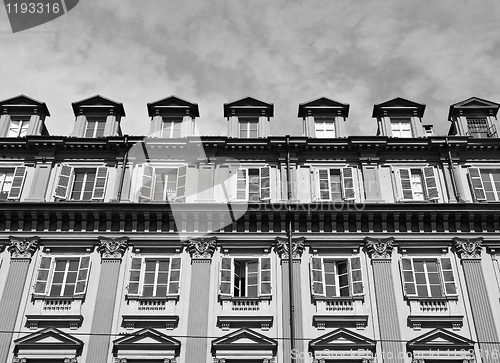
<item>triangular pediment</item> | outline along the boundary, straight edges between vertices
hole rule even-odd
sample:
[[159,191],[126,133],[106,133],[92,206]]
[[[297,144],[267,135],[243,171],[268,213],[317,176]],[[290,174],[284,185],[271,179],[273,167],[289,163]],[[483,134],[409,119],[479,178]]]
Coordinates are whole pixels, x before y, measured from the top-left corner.
[[264,115],[269,117],[273,117],[274,105],[269,103],[264,102],[252,97],[245,97],[245,98],[229,103],[224,104],[224,117],[229,117],[233,115],[237,115],[239,113],[243,113],[250,114],[254,113],[257,115]]
[[124,109],[123,104],[97,94],[88,98],[72,103],[73,111],[74,109],[75,116],[78,115],[80,110],[86,109],[90,110],[91,109],[95,110],[97,109],[101,109],[105,112],[104,110],[114,109],[120,116],[125,116],[125,112]]
[[257,348],[260,350],[275,350],[277,346],[277,342],[274,340],[252,330],[247,328],[243,328],[234,332],[217,339],[212,342],[212,348],[215,350],[236,350]]
[[123,349],[127,350],[142,349],[148,349],[152,350],[156,349],[169,350],[179,350],[181,343],[177,340],[157,331],[157,330],[150,328],[145,328],[131,335],[126,335],[118,339],[113,342],[114,350],[118,350]]
[[376,344],[374,340],[368,338],[344,328],[340,328],[317,338],[313,340],[309,343],[310,349],[314,351],[327,349],[332,350],[361,349],[374,349]]
[[298,117],[305,117],[311,115],[329,114],[336,115],[340,115],[346,117],[348,116],[349,108],[349,104],[345,104],[325,97],[322,97],[315,100],[304,103],[299,104]]
[[45,114],[46,116],[50,116],[49,111],[45,103],[34,99],[23,94],[22,94],[15,97],[0,101],[0,110],[5,110],[6,108],[7,112],[12,111],[19,111],[25,109],[31,111],[32,114],[34,107],[41,113]]
[[387,101],[379,104],[374,105],[373,113],[372,117],[378,117],[384,113],[391,114],[412,114],[418,117],[422,117],[425,110],[426,105],[418,103],[399,97]]
[[50,327],[26,336],[13,341],[16,345],[16,349],[41,349],[45,350],[64,349],[79,349],[83,346],[83,342],[78,339],[55,328]]
[[444,349],[452,347],[455,349],[468,349],[473,347],[473,342],[470,340],[459,335],[443,329],[436,329],[412,340],[407,343],[408,347],[414,350],[429,350]]
[[172,95],[163,99],[147,104],[148,113],[151,118],[157,114],[164,114],[169,112],[173,112],[182,113],[186,114],[186,109],[190,115],[194,117],[199,117],[199,112],[198,105],[182,99]]
[[482,113],[485,115],[496,115],[500,106],[500,104],[490,101],[476,97],[472,97],[465,100],[454,104],[450,106],[449,116],[448,118],[451,122],[452,116],[462,113],[466,115],[469,113]]

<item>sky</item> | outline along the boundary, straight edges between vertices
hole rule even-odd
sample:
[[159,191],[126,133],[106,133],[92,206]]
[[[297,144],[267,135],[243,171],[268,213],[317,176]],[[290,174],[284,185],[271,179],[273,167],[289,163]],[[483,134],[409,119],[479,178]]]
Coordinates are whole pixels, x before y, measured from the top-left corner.
[[70,135],[74,124],[71,103],[98,94],[124,104],[127,117],[122,122],[123,134],[142,135],[150,132],[146,104],[173,95],[199,104],[198,130],[204,135],[227,135],[227,123],[223,116],[223,104],[250,96],[275,105],[275,115],[271,127],[271,135],[302,135],[302,122],[297,117],[298,105],[324,96],[349,105],[348,132],[352,135],[375,135],[377,127],[372,115],[373,106],[399,96],[425,105],[424,124],[432,124],[436,134],[446,135],[450,126],[447,117],[449,105],[474,96],[500,103],[500,1],[496,0],[375,0],[142,0],[80,0],[79,4],[67,14],[40,26],[13,34],[4,8],[0,10],[0,100],[24,94],[47,104],[51,114],[46,123],[51,135]]

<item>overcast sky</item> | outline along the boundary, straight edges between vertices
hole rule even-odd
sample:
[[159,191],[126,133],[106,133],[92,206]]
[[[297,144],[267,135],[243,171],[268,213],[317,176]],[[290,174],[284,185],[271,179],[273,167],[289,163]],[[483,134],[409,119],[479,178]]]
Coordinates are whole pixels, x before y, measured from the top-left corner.
[[271,128],[272,135],[301,135],[302,127],[297,115],[298,104],[324,96],[351,105],[348,128],[351,135],[376,134],[376,121],[371,118],[372,106],[398,96],[427,105],[423,123],[433,124],[438,134],[446,134],[448,130],[447,112],[450,104],[476,96],[500,103],[500,1],[496,0],[381,0],[375,1],[353,0],[196,0],[81,0],[75,9],[52,22],[15,34],[11,32],[5,9],[0,9],[0,100],[23,94],[47,103],[52,116],[46,121],[49,132],[55,135],[68,135],[75,123],[70,103],[98,94],[123,103],[127,116],[122,123],[123,133],[143,135],[149,131],[146,103],[172,95],[200,104],[199,128],[202,134],[225,135],[227,124],[223,117],[223,104],[249,95],[275,105],[275,116]]

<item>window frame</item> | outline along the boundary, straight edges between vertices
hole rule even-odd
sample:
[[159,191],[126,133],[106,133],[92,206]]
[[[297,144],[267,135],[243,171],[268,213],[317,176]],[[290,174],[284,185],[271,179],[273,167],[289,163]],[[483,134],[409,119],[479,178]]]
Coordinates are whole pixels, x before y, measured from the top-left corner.
[[[87,138],[100,138],[104,137],[105,130],[106,124],[106,116],[103,121],[102,117],[94,116],[86,116],[86,120],[84,133],[84,137]],[[86,135],[90,132],[88,131],[91,131],[91,135]],[[94,125],[91,129],[90,125]]]
[[[492,171],[497,171],[500,175],[500,168],[490,167],[475,167],[469,166],[467,174],[471,190],[471,194],[476,202],[500,202],[500,195],[499,197],[500,190],[495,186],[495,182],[492,175]],[[486,197],[488,197],[487,192],[485,188],[485,182],[483,179],[482,171],[488,173],[489,178],[489,182],[493,190],[492,191],[488,191],[489,193],[493,192],[495,196],[495,200],[491,200]]]
[[[414,136],[414,132],[413,127],[411,121],[411,117],[391,117],[390,120],[391,129],[391,133],[392,137],[399,138],[413,138]],[[409,126],[409,130],[404,129],[404,131],[402,127],[403,124],[408,124]],[[409,136],[407,136],[403,135],[404,132],[408,132],[409,131]],[[395,135],[395,131],[399,133],[399,136]],[[398,127],[396,131],[395,126],[398,125]]]
[[[355,176],[358,169],[354,167],[346,166],[314,166],[316,167],[311,167],[314,177],[315,192],[312,197],[313,201],[329,202],[355,201],[357,197],[358,193],[356,190]],[[331,188],[332,184],[331,179],[331,175],[332,171],[337,171],[338,169],[340,177],[341,196],[342,200],[333,200],[332,195],[334,193]],[[322,198],[321,180],[320,175],[321,171],[327,171],[329,191],[329,198]]]
[[[162,117],[161,132],[161,138],[180,138],[182,135],[182,124],[183,120],[182,117],[178,118],[166,117]],[[165,134],[168,133],[168,135]]]
[[[11,119],[8,131],[7,137],[11,137],[15,138],[22,137],[26,137],[30,122],[30,116],[11,116]],[[15,133],[12,136],[11,133]],[[17,125],[14,124],[17,123]]]
[[[329,118],[326,117],[322,118],[315,118],[314,121],[314,125],[315,137],[318,138],[335,138],[336,136],[336,129],[335,118],[333,117]],[[326,125],[328,125],[331,124],[331,130],[327,129]],[[332,134],[331,136],[327,136],[327,132],[331,132]],[[321,131],[322,135],[319,134]]]
[[[95,201],[103,201],[105,197],[107,189],[107,184],[109,176],[109,169],[106,165],[94,166],[73,166],[69,164],[62,163],[60,167],[59,174],[55,184],[54,193],[54,198],[57,200],[64,200],[80,202]],[[73,199],[72,195],[74,190],[75,176],[85,171],[85,181],[88,172],[88,171],[95,170],[95,177],[92,189],[92,195],[90,199]],[[85,191],[85,187],[82,188],[80,196],[82,196]],[[84,182],[83,186],[85,186],[85,182]]]
[[[189,168],[188,164],[159,164],[159,165],[148,163],[142,163],[142,174],[140,178],[140,184],[137,198],[139,202],[184,202],[186,197],[187,177],[188,168]],[[158,200],[154,199],[157,180],[156,181],[157,170],[164,171],[176,169],[176,176],[177,174],[175,197],[162,200]],[[168,190],[164,190],[164,195],[168,195]],[[168,185],[168,178],[165,184],[165,189]],[[159,173],[164,175],[165,173]]]
[[[234,186],[235,191],[234,196],[234,201],[259,202],[267,202],[271,200],[271,190],[272,186],[271,179],[271,167],[267,164],[263,166],[247,166],[238,168],[235,173]],[[251,170],[258,170],[258,178],[257,176],[258,184],[256,188],[258,190],[259,200],[251,200],[250,195],[251,179],[249,175]],[[244,195],[244,198],[239,196]],[[241,184],[243,180],[244,185]]]
[[[254,299],[271,298],[273,293],[273,264],[271,256],[221,256],[219,263],[219,297],[223,298],[238,299]],[[257,262],[257,296],[253,297],[247,296],[235,296],[235,263],[239,261],[250,262]],[[245,280],[248,280],[248,276],[245,276]],[[230,268],[228,268],[228,263],[230,263]]]
[[[259,117],[255,116],[239,116],[238,119],[238,137],[241,138],[259,138],[260,122]],[[242,125],[246,125],[246,129],[242,131]],[[252,130],[252,129],[251,125],[255,125],[255,130]],[[255,132],[255,136],[251,136],[251,132]],[[243,136],[243,132],[245,133]]]
[[[0,197],[0,200],[19,200],[21,196],[26,178],[27,167],[23,165],[22,166],[10,167],[0,167],[0,195],[4,195],[5,192],[6,198]],[[3,189],[5,186],[6,180],[9,176],[10,181],[10,185],[9,190],[3,191]],[[12,170],[12,176],[8,175]]]
[[[487,116],[478,116],[472,117],[466,117],[466,122],[468,133],[472,138],[490,138],[491,131],[490,130],[491,126],[491,122]],[[476,121],[485,121],[481,124]],[[471,128],[475,130],[471,132]],[[483,135],[485,136],[480,136]]]
[[[396,199],[400,202],[437,202],[441,198],[441,194],[439,184],[439,178],[437,168],[428,165],[423,167],[413,166],[405,167],[399,166],[395,168],[397,190],[398,192]],[[415,199],[415,192],[413,186],[413,182],[411,178],[412,174],[412,171],[418,171],[420,175],[420,184],[422,187],[422,191],[423,199]],[[408,198],[410,192],[412,198]]]

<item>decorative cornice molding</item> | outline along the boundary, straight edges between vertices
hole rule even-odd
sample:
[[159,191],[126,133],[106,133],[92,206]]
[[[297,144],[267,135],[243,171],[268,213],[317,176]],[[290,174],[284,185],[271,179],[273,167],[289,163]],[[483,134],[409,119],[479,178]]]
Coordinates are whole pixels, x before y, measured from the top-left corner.
[[[300,237],[298,238],[292,239],[292,259],[300,259],[305,248],[305,244],[306,238],[304,237]],[[276,237],[275,239],[277,244],[276,247],[277,252],[282,260],[289,258],[289,253],[288,238]]]
[[365,237],[365,241],[367,249],[369,254],[372,259],[391,259],[392,255],[394,239],[393,237],[385,238],[377,238]]
[[11,258],[21,258],[25,259],[26,258],[30,259],[38,248],[38,243],[40,238],[37,236],[25,238],[26,237],[21,237],[9,236],[10,243],[7,248],[11,255]]
[[208,238],[196,238],[188,239],[187,244],[187,249],[190,254],[192,259],[211,259],[216,249],[217,245],[217,237],[210,237]]
[[469,238],[465,238],[455,237],[453,240],[458,253],[461,259],[480,259],[481,257],[482,243],[483,239],[482,237],[467,239]]
[[111,238],[99,236],[99,245],[97,249],[100,254],[102,259],[121,259],[128,245],[129,238],[125,236],[116,238]]

